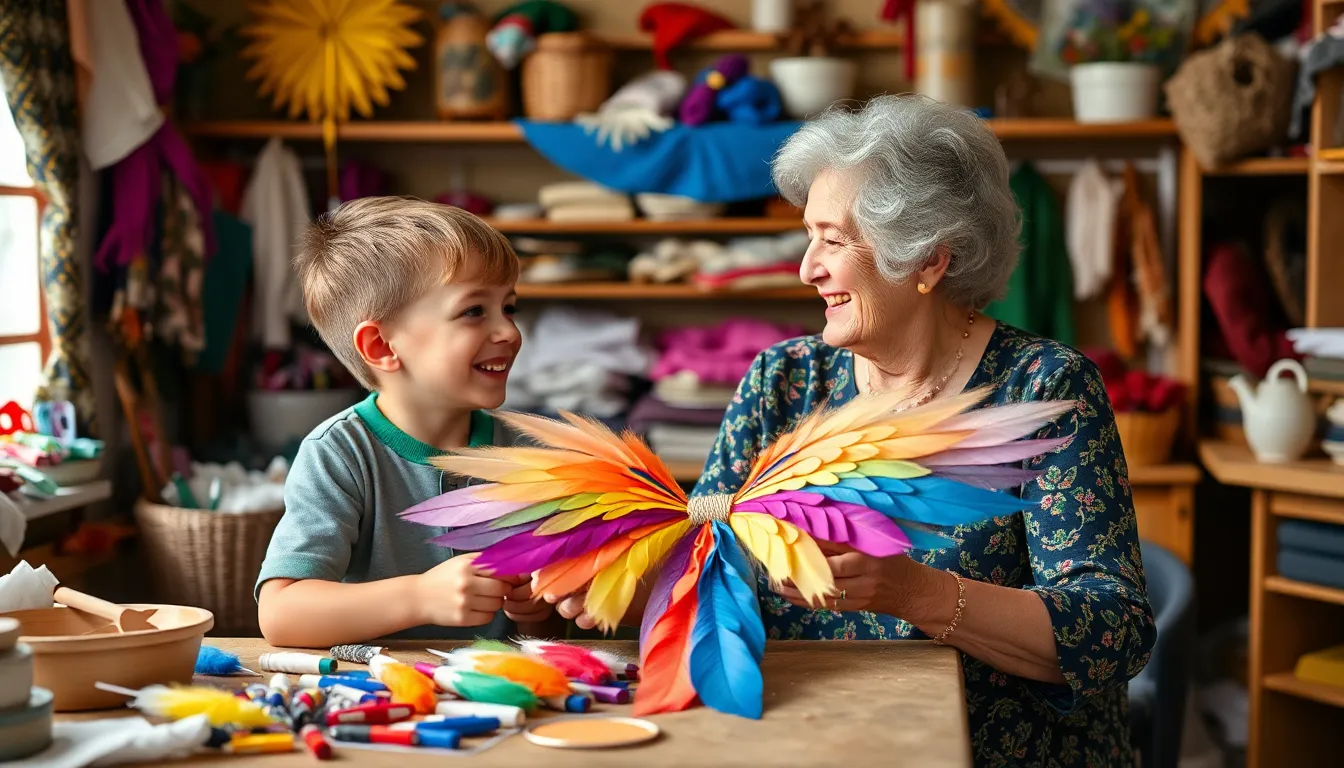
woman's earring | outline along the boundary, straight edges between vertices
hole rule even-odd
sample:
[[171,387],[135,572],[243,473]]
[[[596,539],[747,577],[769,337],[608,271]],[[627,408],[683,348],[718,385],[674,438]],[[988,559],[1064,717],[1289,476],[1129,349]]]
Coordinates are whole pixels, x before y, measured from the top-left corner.
[[917,290],[922,294],[927,294],[932,290],[927,284],[923,282],[919,282],[917,285]]

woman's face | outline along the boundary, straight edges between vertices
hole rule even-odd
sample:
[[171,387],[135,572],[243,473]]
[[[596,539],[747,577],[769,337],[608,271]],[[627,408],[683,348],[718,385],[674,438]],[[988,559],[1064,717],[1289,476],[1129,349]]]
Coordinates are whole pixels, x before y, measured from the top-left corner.
[[832,346],[848,348],[861,354],[869,342],[897,325],[904,309],[908,309],[916,294],[912,286],[892,284],[877,271],[873,249],[861,239],[850,217],[855,190],[844,175],[824,170],[811,185],[803,216],[811,241],[800,268],[800,277],[803,282],[816,288],[827,304],[823,341]]

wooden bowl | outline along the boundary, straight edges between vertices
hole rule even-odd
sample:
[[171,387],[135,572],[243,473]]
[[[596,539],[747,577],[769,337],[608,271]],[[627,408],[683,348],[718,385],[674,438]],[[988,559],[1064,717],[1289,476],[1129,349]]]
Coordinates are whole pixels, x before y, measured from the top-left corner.
[[63,606],[4,613],[22,623],[20,640],[33,648],[34,685],[49,689],[53,693],[55,711],[62,712],[125,707],[128,697],[99,690],[93,684],[99,681],[136,690],[150,684],[191,683],[196,661],[204,635],[213,625],[213,615],[208,611],[194,607],[147,604],[127,604],[131,608],[159,610],[150,620],[158,629],[118,633],[113,626],[101,619]]

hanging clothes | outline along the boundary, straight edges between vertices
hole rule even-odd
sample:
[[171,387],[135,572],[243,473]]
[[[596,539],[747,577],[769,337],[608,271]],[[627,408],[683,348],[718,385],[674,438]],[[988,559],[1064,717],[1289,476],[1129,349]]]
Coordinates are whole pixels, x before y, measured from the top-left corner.
[[[72,20],[72,45],[76,39],[87,40],[88,91],[81,113],[82,144],[92,169],[98,171],[118,163],[134,150],[147,142],[165,122],[140,50],[135,24],[124,0],[109,0],[101,2],[81,3]],[[74,26],[77,22],[84,25],[77,36]]]
[[240,218],[252,227],[254,271],[254,304],[253,329],[265,349],[287,349],[291,342],[291,319],[304,325],[308,321],[297,276],[292,267],[292,249],[310,220],[309,198],[298,157],[277,138],[272,138],[258,156],[252,177],[244,193]]
[[1075,324],[1073,316],[1073,280],[1059,206],[1048,183],[1030,164],[1024,164],[1010,179],[1011,188],[1024,217],[1021,238],[1022,249],[1018,263],[1010,279],[1005,297],[987,307],[984,312],[997,320],[1038,335],[1072,345],[1075,338]]
[[1115,225],[1123,184],[1109,178],[1096,159],[1089,159],[1074,176],[1068,188],[1066,209],[1066,239],[1073,274],[1074,298],[1078,301],[1086,301],[1096,297],[1104,290],[1112,273],[1115,244]]

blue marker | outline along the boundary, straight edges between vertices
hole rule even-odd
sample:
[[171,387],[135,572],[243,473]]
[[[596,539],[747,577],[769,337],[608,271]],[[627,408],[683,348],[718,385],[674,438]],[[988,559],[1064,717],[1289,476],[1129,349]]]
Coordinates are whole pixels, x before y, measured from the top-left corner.
[[591,699],[586,696],[577,694],[539,697],[539,701],[547,708],[558,711],[574,713],[587,713],[591,707]]
[[423,721],[415,724],[415,728],[418,732],[447,730],[456,732],[463,736],[472,736],[494,732],[500,728],[499,718],[467,716],[430,721]]
[[361,690],[371,692],[387,691],[387,687],[382,683],[371,679],[345,676],[346,675],[318,675],[306,674],[300,676],[300,686],[304,688],[326,688],[336,685],[342,685]]
[[457,749],[460,745],[461,734],[457,731],[444,729],[440,730],[421,729],[417,728],[415,734],[415,742],[417,746],[448,749]]

